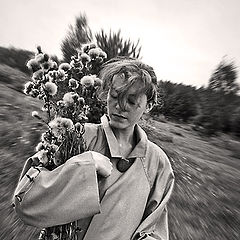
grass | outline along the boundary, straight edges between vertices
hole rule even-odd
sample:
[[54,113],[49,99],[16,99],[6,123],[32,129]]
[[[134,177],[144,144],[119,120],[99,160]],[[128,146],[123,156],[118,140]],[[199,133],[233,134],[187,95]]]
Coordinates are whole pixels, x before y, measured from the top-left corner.
[[[192,239],[196,240],[213,239],[228,240],[226,239],[236,240],[240,238],[239,223],[240,225],[240,204],[239,200],[240,192],[239,188],[240,178],[240,163],[239,158],[234,157],[235,154],[229,146],[229,140],[234,141],[235,145],[237,141],[226,135],[212,138],[201,137],[188,126],[180,128],[172,123],[168,122],[158,122],[153,120],[143,121],[142,125],[147,132],[150,139],[163,148],[169,157],[172,164],[176,179],[176,185],[171,199],[169,205],[169,214],[170,236],[171,240],[180,240]],[[173,138],[173,142],[165,141],[161,141],[161,135],[168,135]],[[240,150],[240,142],[238,144]]]
[[[172,164],[176,179],[175,188],[168,207],[169,211],[170,240],[203,240],[207,239],[220,240],[235,240],[240,239],[240,204],[239,199],[240,193],[239,189],[240,177],[240,142],[228,135],[221,135],[209,138],[204,137],[192,130],[190,125],[184,125],[163,121],[158,121],[150,118],[141,122],[141,124],[148,134],[149,138],[164,149],[169,157]],[[26,75],[14,69],[0,65],[0,100],[2,104],[0,112],[1,135],[0,164],[0,189],[1,193],[0,206],[0,240],[17,239],[36,239],[37,233],[35,228],[24,226],[15,214],[11,206],[11,198],[24,162],[28,156],[32,155],[44,127],[31,117],[31,111],[39,109],[40,103],[33,99],[24,95],[21,91],[21,86],[29,79]]]

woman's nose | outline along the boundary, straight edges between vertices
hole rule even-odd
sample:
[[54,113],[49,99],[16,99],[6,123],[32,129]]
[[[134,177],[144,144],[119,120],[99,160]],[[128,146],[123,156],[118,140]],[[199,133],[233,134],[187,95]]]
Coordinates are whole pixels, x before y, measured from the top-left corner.
[[118,111],[119,110],[121,109],[118,101],[116,101],[115,107]]

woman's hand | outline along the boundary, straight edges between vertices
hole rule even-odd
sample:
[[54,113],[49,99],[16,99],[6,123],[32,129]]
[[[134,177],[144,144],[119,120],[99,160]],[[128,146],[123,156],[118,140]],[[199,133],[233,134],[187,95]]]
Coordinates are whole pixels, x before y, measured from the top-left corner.
[[[90,151],[89,154],[91,153],[91,155],[95,165],[96,172],[100,175],[104,177],[108,177],[111,173],[113,166],[112,168],[112,164],[109,158],[100,153],[94,151]],[[80,153],[79,155],[73,156],[71,159],[75,158],[77,161],[78,156],[82,155]],[[85,153],[87,153],[86,151]]]
[[104,177],[108,177],[111,173],[113,166],[112,168],[112,164],[109,158],[100,153],[93,151],[91,151],[93,159],[94,159],[96,170],[98,174]]

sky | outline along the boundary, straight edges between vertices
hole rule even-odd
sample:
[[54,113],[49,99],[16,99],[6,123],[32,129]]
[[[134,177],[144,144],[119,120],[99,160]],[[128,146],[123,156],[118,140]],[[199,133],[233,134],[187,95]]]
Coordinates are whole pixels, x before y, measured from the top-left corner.
[[[70,24],[74,25],[76,16],[82,13],[86,14],[90,28],[96,33],[103,29],[108,33],[110,29],[115,32],[120,30],[124,39],[130,39],[135,43],[140,40],[142,60],[153,67],[159,80],[170,81],[198,87],[207,86],[211,74],[223,58],[234,62],[239,72],[240,66],[240,0],[131,0],[40,0],[0,0],[0,46],[7,47],[11,46],[36,52],[36,46],[41,45],[44,52],[56,55],[61,58],[61,42],[65,37]],[[240,84],[240,75],[237,80]]]

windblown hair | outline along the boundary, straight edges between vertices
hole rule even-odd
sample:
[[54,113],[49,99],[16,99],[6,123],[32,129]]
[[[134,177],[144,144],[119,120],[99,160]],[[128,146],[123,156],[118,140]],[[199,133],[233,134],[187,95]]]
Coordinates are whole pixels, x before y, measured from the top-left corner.
[[152,67],[143,63],[137,59],[126,57],[118,57],[112,59],[104,64],[100,72],[100,77],[103,82],[103,91],[108,91],[111,87],[114,74],[115,75],[125,74],[124,75],[126,83],[119,90],[119,102],[122,108],[125,108],[126,101],[124,99],[129,88],[135,84],[140,82],[141,86],[138,90],[137,94],[145,93],[147,97],[147,102],[157,103],[157,92],[156,88],[157,82],[157,78],[155,73]]

